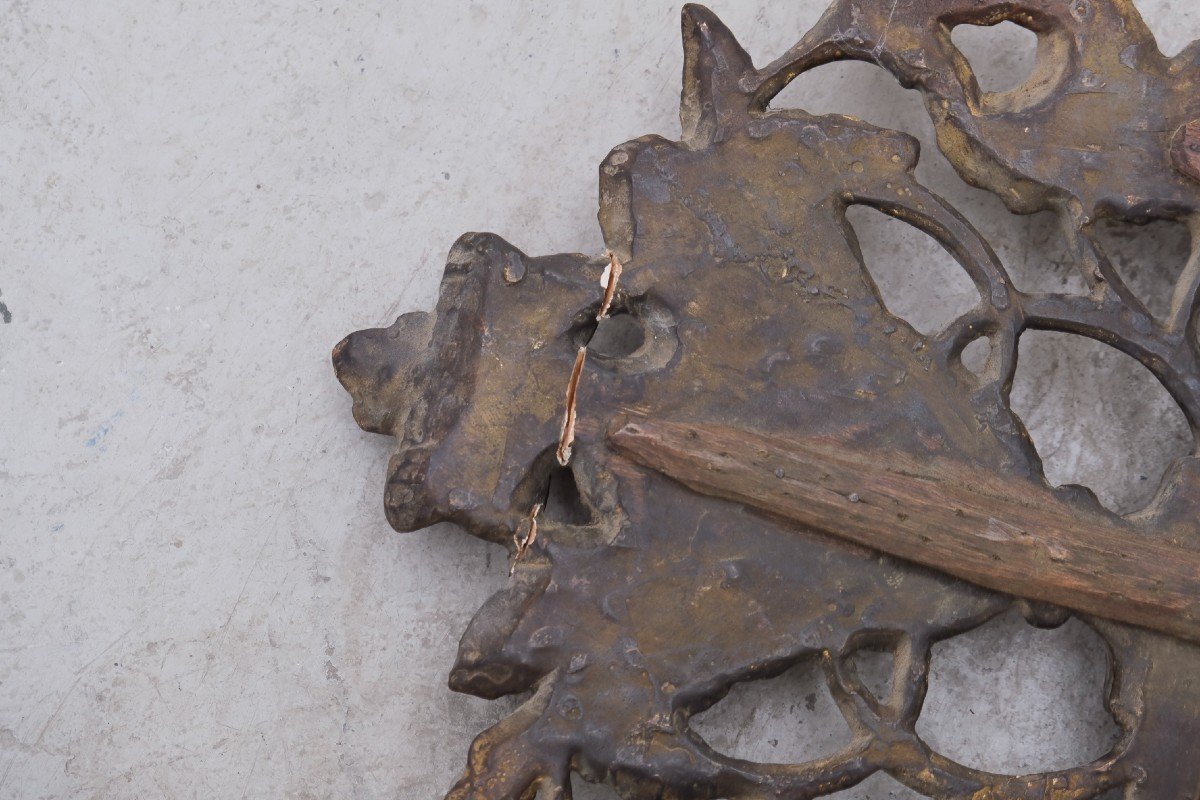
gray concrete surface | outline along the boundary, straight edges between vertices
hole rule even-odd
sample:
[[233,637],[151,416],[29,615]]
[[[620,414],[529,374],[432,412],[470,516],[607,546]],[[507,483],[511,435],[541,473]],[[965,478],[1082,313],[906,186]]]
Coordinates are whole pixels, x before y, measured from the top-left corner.
[[[349,0],[342,2],[12,2],[0,9],[0,578],[0,798],[439,798],[460,770],[470,738],[511,706],[450,694],[444,684],[459,634],[478,605],[505,581],[504,554],[445,527],[403,537],[388,530],[380,509],[387,441],[357,431],[327,362],[329,349],[343,334],[433,304],[445,250],[461,231],[493,230],[531,253],[601,250],[595,218],[596,166],[611,146],[647,132],[675,135],[680,55],[677,0],[509,3]],[[936,744],[969,763],[1012,771],[1071,762],[1105,749],[1113,727],[1100,705],[1105,665],[1096,638],[1080,623],[1043,633],[1009,617],[939,650],[924,731]],[[1180,417],[1139,367],[1097,346],[1041,336],[1026,343],[1016,399],[1057,481],[1083,480],[1124,510],[1146,500],[1168,457],[1185,445]],[[766,759],[807,758],[845,733],[812,675],[801,670],[770,683],[742,688],[698,723],[718,748]],[[965,296],[943,253],[919,236],[872,218],[857,221],[889,303],[925,326]],[[920,174],[986,230],[1023,286],[1069,285],[1069,270],[1046,219],[1009,219],[993,200],[963,186],[929,147]],[[779,102],[853,114],[929,137],[920,102],[868,67],[836,66],[803,78]],[[759,61],[779,53],[817,19],[823,2],[713,2]],[[1161,293],[1187,245],[1175,231],[1114,232],[1124,267],[1147,294]],[[1169,53],[1200,34],[1200,11],[1187,0],[1142,3]],[[997,80],[1013,79],[1029,62],[994,38],[977,52]],[[904,794],[890,779],[876,778],[845,796],[876,799]]]

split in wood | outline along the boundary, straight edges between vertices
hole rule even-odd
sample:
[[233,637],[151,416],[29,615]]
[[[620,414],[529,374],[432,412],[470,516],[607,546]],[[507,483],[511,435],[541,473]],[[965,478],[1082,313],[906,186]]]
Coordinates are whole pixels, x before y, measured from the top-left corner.
[[559,442],[556,453],[557,460],[560,465],[565,467],[569,464],[571,456],[575,433],[577,394],[578,384],[586,361],[587,349],[586,345],[579,348],[567,387],[564,418]]
[[[578,349],[566,391],[564,418],[556,454],[557,462],[564,467],[570,463],[574,439],[577,408],[577,389],[587,357],[587,344]],[[610,262],[602,278],[605,288],[602,302],[596,317],[597,323],[608,316],[623,268],[621,262],[610,250],[608,254]]]
[[602,276],[601,281],[605,286],[605,290],[601,306],[596,316],[597,323],[605,318],[608,314],[615,296],[619,280],[623,270],[622,264],[613,252],[609,250],[608,254],[610,263]]
[[524,523],[514,534],[514,542],[515,548],[510,567],[509,577],[513,575],[518,564],[528,551],[536,543],[538,536],[538,517],[543,507],[543,503],[536,503],[528,516],[524,521]]

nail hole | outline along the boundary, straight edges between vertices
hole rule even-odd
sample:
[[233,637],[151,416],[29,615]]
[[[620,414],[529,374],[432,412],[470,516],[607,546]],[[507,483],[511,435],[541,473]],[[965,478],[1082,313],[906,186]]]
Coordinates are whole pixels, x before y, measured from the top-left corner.
[[614,313],[600,320],[588,344],[589,354],[593,357],[615,359],[630,356],[641,348],[645,341],[645,331],[639,319],[630,313]]

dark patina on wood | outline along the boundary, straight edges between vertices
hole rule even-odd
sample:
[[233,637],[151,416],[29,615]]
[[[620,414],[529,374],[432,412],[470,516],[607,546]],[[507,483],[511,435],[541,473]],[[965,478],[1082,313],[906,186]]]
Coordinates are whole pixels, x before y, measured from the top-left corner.
[[[1051,487],[1009,397],[1020,334],[1034,328],[1099,339],[1142,361],[1200,430],[1200,249],[1183,272],[1167,317],[1155,319],[1114,270],[1092,233],[1099,220],[1181,220],[1200,230],[1195,123],[1200,117],[1200,46],[1168,59],[1126,0],[837,0],[812,30],[774,63],[759,69],[711,11],[685,7],[681,140],[649,136],[616,147],[600,167],[600,223],[611,255],[530,257],[492,234],[465,234],[450,251],[436,312],[404,314],[392,327],[353,333],[334,349],[334,363],[361,427],[397,438],[384,492],[388,521],[403,532],[447,520],[511,550],[512,582],[481,609],[463,637],[449,686],[487,698],[529,692],[521,708],[477,739],[451,800],[569,798],[571,771],[611,783],[622,798],[805,798],[842,790],[881,770],[927,797],[1021,798],[1174,800],[1200,797],[1200,457],[1174,463],[1150,507],[1124,518],[1108,511],[1083,487]],[[1110,707],[1123,735],[1098,761],[1050,773],[1013,777],[974,770],[934,751],[916,734],[933,644],[977,627],[1016,604],[1033,624],[1057,625],[1074,614],[1098,631],[1111,649]],[[839,58],[871,61],[923,93],[943,150],[965,180],[998,194],[1014,213],[1054,212],[1089,285],[1086,294],[1027,294],[1014,287],[994,252],[965,219],[914,179],[919,147],[911,137],[848,118],[769,108],[771,99],[798,74]],[[801,764],[755,764],[716,753],[688,724],[740,682],[773,676],[807,659],[820,661],[854,739],[829,758]],[[954,255],[979,291],[979,305],[931,337],[887,311],[845,215],[851,205],[868,205],[929,233]],[[1038,64],[1026,85],[1002,94],[985,94],[949,36],[956,25],[1016,22],[1040,36]],[[852,658],[862,648],[887,648],[894,658],[890,695],[876,698],[855,673]],[[962,350],[982,337],[992,353],[980,375],[962,365]]]

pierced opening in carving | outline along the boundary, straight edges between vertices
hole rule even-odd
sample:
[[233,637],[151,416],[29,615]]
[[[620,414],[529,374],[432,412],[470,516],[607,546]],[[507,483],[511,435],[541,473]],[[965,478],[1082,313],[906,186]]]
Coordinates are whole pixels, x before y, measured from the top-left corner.
[[905,786],[897,781],[885,772],[878,772],[855,786],[826,796],[836,800],[923,800],[924,796]]
[[514,508],[531,509],[538,504],[542,505],[537,517],[539,525],[553,524],[566,525],[589,525],[596,522],[596,515],[583,497],[572,466],[559,466],[556,457],[556,446],[551,446],[541,452],[535,459],[514,490],[511,501]]
[[566,525],[589,525],[595,520],[592,511],[585,502],[579,488],[572,468],[555,465],[550,471],[545,505],[538,518],[544,522],[555,522]]
[[980,302],[978,291],[962,267],[942,245],[919,229],[867,206],[853,206],[847,210],[847,218],[854,230],[867,267],[888,310],[894,315],[903,319],[923,334],[929,335],[941,330]]
[[916,731],[937,751],[967,766],[1001,774],[1016,774],[1063,769],[1086,764],[1110,751],[1121,732],[1104,706],[1109,657],[1106,645],[1094,630],[1075,619],[1052,631],[1032,627],[1014,610],[972,631],[935,645],[932,656],[929,689]]
[[1162,475],[1171,462],[1192,450],[1191,431],[1178,405],[1145,367],[1116,349],[1085,337],[1053,332],[1029,331],[1021,336],[1017,373],[1011,395],[1011,406],[1024,423],[1042,459],[1045,473],[1051,485],[1082,484],[1094,491],[1102,504],[1119,513],[1129,513],[1144,507],[1154,495]]
[[993,93],[1009,92],[1025,85],[1033,74],[1037,59],[1038,37],[1034,32],[1018,24],[1006,21],[993,26],[966,24],[955,27],[951,34],[952,41],[969,63],[981,91]]
[[960,360],[965,368],[977,376],[983,375],[992,350],[992,344],[989,337],[979,337],[968,344],[963,350],[960,356]]
[[927,130],[932,135],[932,128],[919,94],[903,89],[888,72],[872,64],[858,61],[835,61],[809,70],[799,75],[772,99],[770,105],[772,109],[798,108],[812,114],[834,114],[855,117],[892,130],[916,131]]
[[1162,321],[1167,318],[1176,284],[1192,254],[1192,236],[1187,224],[1175,221],[1157,220],[1141,226],[1113,219],[1104,219],[1094,227],[1094,237],[1120,277],[1153,315]]
[[572,800],[618,800],[618,795],[612,787],[604,783],[593,783],[583,778],[577,773],[572,773],[571,778]]
[[645,331],[640,319],[627,312],[615,311],[598,322],[588,344],[589,353],[592,357],[614,359],[631,355],[641,348],[645,341]]
[[850,730],[828,691],[825,678],[819,664],[807,660],[774,678],[743,682],[735,685],[726,697],[702,713],[691,718],[690,726],[716,750],[729,756],[762,763],[799,763],[830,756],[851,742]]
[[1062,232],[1062,222],[1054,212],[1046,211],[1024,216],[1010,214],[1000,208],[993,213],[980,218],[980,225],[986,239],[994,246],[1016,287],[1025,292],[1040,293],[1084,294],[1088,291],[1078,265]]
[[[801,109],[812,114],[848,115],[889,130],[904,132],[921,142],[920,158],[915,173],[920,183],[943,198],[977,224],[1010,217],[1000,200],[990,193],[968,185],[938,147],[934,128],[919,92],[902,88],[892,75],[875,65],[858,61],[840,61],[823,65],[803,73],[785,87],[770,103],[774,110]],[[990,239],[993,244],[1004,239]]]
[[848,658],[862,684],[880,703],[888,702],[892,687],[895,659],[891,652],[881,648],[865,647],[856,651]]

